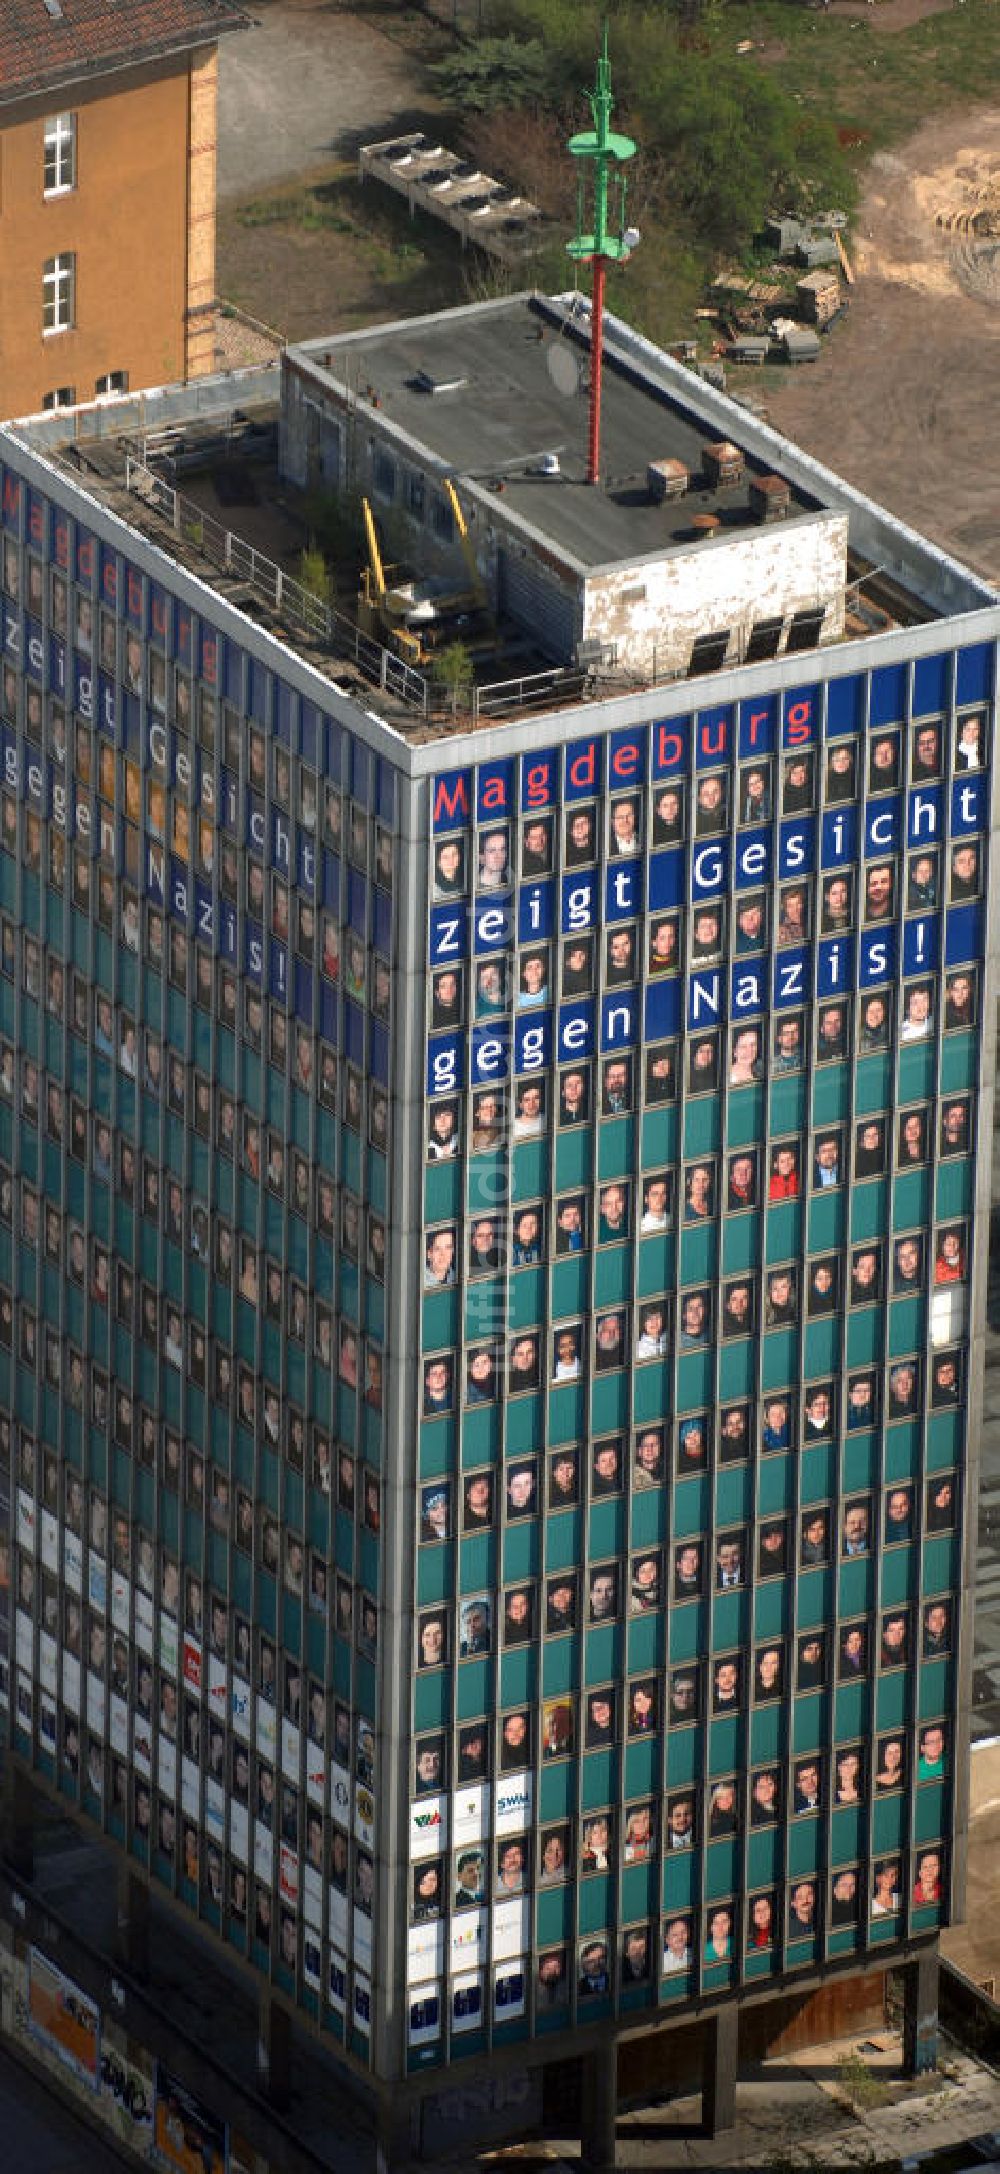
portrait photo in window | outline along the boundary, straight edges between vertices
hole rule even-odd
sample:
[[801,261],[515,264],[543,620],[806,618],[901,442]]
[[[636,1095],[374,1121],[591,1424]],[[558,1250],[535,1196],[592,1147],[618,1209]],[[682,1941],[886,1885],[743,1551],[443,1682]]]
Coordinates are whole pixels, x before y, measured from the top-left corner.
[[711,1440],[711,1422],[708,1413],[688,1415],[677,1422],[677,1471],[680,1478],[688,1474],[697,1474],[707,1470]]
[[761,1524],[758,1531],[757,1554],[757,1575],[759,1580],[784,1575],[788,1567],[788,1536],[786,1520],[782,1518],[772,1518]]
[[729,1156],[727,1166],[727,1181],[726,1204],[728,1212],[737,1212],[757,1207],[758,1200],[757,1151],[747,1148]]
[[565,814],[564,863],[567,868],[581,867],[590,863],[596,858],[597,841],[596,820],[593,807],[572,806]]
[[756,893],[739,896],[735,906],[735,951],[737,956],[751,955],[766,948],[768,940],[769,922],[769,901],[766,893]]
[[804,1015],[800,1012],[790,1012],[779,1017],[775,1024],[773,1038],[773,1070],[778,1075],[802,1070],[805,1058]]
[[[594,971],[594,937],[573,935],[563,941],[561,963],[561,994],[565,997],[589,995],[593,989]],[[628,981],[634,976],[634,939],[628,931],[609,933],[608,944],[607,978],[611,986],[617,980]],[[614,939],[619,933],[627,938],[625,944],[619,944],[616,953],[613,948]]]
[[537,1467],[534,1459],[522,1459],[507,1468],[505,1483],[505,1503],[508,1520],[514,1521],[536,1514],[539,1506]]
[[974,968],[964,968],[945,976],[944,1031],[955,1032],[974,1027],[978,1016],[978,974]]
[[521,880],[530,881],[551,873],[553,862],[553,817],[531,814],[523,821],[521,827]]
[[698,837],[716,835],[726,829],[728,823],[729,777],[727,772],[712,772],[699,779],[695,795],[695,830]]
[[770,761],[765,759],[741,766],[739,774],[739,796],[737,814],[737,822],[742,825],[770,822],[773,810],[773,800]]
[[[638,978],[639,964],[637,933],[634,926],[615,926],[608,931],[605,947],[605,986],[612,989],[630,984]],[[567,954],[568,960],[575,960],[576,953],[571,947]]]
[[718,1451],[720,1465],[729,1465],[746,1461],[752,1453],[754,1436],[753,1415],[749,1404],[741,1402],[724,1405],[720,1411]]
[[493,1152],[502,1143],[506,1122],[506,1105],[504,1097],[494,1090],[482,1090],[472,1098],[471,1136],[470,1145],[473,1153]]
[[756,1290],[754,1280],[749,1277],[738,1277],[729,1280],[723,1285],[722,1302],[721,1333],[724,1340],[753,1334],[756,1320]]
[[708,1093],[714,1093],[718,1089],[720,1060],[719,1045],[719,1036],[715,1031],[690,1037],[687,1044],[688,1054],[688,1090],[691,1096]]
[[549,1462],[548,1487],[548,1506],[550,1510],[573,1507],[579,1501],[579,1463],[578,1452],[574,1449],[561,1449],[552,1453]]
[[574,1066],[562,1071],[559,1077],[559,1096],[558,1117],[559,1125],[564,1128],[587,1122],[591,1114],[591,1066]]
[[636,1437],[633,1464],[633,1484],[639,1489],[652,1487],[661,1484],[665,1475],[665,1457],[662,1427],[648,1426],[640,1429]]
[[653,804],[652,841],[654,847],[677,844],[683,840],[685,827],[684,822],[685,815],[684,794],[678,787],[671,785],[662,785],[654,789]]

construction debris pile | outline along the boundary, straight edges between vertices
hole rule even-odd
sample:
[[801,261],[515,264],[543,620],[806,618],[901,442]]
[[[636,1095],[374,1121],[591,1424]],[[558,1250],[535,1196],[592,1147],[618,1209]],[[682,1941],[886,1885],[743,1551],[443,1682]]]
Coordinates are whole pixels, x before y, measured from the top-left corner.
[[[713,358],[760,366],[769,361],[796,363],[815,360],[821,351],[821,339],[849,307],[845,287],[853,285],[854,275],[842,237],[844,214],[832,212],[808,225],[792,217],[776,216],[766,222],[766,239],[775,251],[775,261],[763,277],[753,278],[731,271],[717,281],[712,291],[712,307],[698,314],[715,320],[720,334],[713,349]],[[802,276],[793,282],[784,266],[801,266]]]

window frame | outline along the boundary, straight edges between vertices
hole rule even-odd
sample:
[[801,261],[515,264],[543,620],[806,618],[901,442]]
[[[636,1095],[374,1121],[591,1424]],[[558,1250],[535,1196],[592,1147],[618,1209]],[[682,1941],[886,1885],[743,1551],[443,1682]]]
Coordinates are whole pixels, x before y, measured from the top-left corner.
[[[43,196],[47,199],[71,193],[77,186],[77,114],[70,110],[46,116],[43,125]],[[49,179],[50,161],[55,178]]]
[[[69,251],[59,253],[44,261],[42,276],[43,308],[43,339],[74,329],[76,320],[76,252]],[[51,310],[51,322],[47,321]]]

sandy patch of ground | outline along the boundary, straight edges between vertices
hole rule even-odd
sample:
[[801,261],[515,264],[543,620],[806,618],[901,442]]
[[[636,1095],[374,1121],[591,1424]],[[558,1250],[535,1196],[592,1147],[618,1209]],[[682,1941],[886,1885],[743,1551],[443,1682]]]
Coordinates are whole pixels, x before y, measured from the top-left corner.
[[994,455],[994,423],[1000,391],[1000,238],[976,232],[965,224],[1000,197],[1000,110],[928,122],[899,152],[874,159],[858,222],[855,250],[858,274],[848,317],[831,335],[817,364],[783,375],[768,400],[774,423],[848,479],[993,579],[1000,581],[1000,468]]
[[962,292],[989,304],[1000,303],[997,244],[1000,240],[1000,115],[986,115],[964,123],[960,138],[947,146],[943,156],[934,157],[934,144],[942,124],[932,124],[931,140],[922,155],[916,148],[930,131],[922,130],[907,154],[879,153],[873,159],[855,251],[858,270],[927,295],[953,295]]

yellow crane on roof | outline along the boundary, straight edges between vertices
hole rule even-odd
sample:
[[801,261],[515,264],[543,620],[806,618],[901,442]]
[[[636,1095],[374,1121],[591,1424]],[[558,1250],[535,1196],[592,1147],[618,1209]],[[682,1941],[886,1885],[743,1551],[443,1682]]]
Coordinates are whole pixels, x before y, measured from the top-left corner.
[[423,666],[448,639],[464,638],[467,630],[485,632],[491,649],[496,636],[487,588],[477,564],[474,548],[453,482],[445,478],[442,486],[450,506],[468,574],[467,583],[459,590],[443,577],[415,578],[402,569],[385,565],[371,504],[366,497],[361,501],[369,564],[362,570],[358,601],[358,622],[363,631],[385,644],[413,666]]
[[480,608],[490,611],[489,598],[476,556],[469,531],[454,483],[450,478],[444,478],[443,488],[450,505],[470,579],[470,583]]
[[372,509],[368,498],[362,498],[362,510],[368,554],[368,565],[362,572],[358,604],[358,619],[363,631],[390,647],[408,663],[417,666],[426,661],[426,654],[420,639],[405,622],[407,613],[413,609],[412,583],[390,588],[387,580]]
[[384,600],[386,593],[384,569],[372,510],[369,500],[365,497],[362,501],[363,516],[369,557],[369,566],[376,592],[380,600]]

